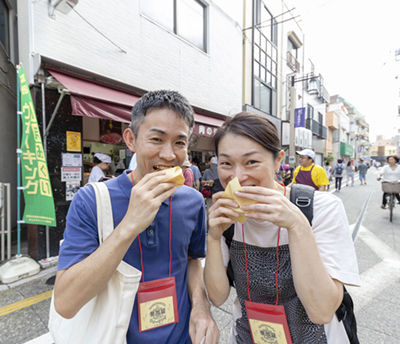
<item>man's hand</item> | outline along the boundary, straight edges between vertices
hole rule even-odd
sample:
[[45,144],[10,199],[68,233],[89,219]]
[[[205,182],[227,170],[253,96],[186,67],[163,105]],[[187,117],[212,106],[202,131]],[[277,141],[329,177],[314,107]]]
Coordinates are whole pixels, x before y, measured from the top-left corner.
[[172,177],[163,171],[157,171],[159,172],[150,173],[143,177],[131,190],[131,196],[128,209],[121,223],[124,224],[125,228],[129,228],[134,225],[137,227],[135,231],[131,231],[131,235],[135,237],[146,229],[154,219],[160,207],[161,203],[171,196],[176,191],[177,187],[176,183],[166,183],[165,181]]
[[[219,342],[220,333],[218,328],[210,313],[210,309],[209,305],[203,306],[197,306],[192,308],[190,319],[189,328],[189,334],[191,338],[193,344],[198,344],[202,343],[207,344],[215,344]],[[203,338],[205,340],[202,342]]]
[[193,344],[199,344],[203,342],[205,344],[217,344],[219,340],[219,330],[211,315],[210,308],[211,306],[206,294],[203,278],[203,272],[201,263],[199,259],[193,259],[189,257],[188,270],[188,292],[192,305],[189,327],[189,334]]

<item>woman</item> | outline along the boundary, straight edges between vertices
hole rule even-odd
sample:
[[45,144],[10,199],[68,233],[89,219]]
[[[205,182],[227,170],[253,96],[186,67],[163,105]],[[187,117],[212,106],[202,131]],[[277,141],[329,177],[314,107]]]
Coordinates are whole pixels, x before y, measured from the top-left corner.
[[185,179],[184,185],[191,187],[193,187],[194,181],[194,175],[191,169],[190,168],[191,164],[188,159],[187,157],[186,159],[182,165],[182,169],[183,175]]
[[351,186],[354,186],[354,167],[351,162],[352,161],[348,161],[346,168],[346,173],[347,177],[346,186],[349,186],[349,181],[351,177]]
[[105,178],[105,173],[109,168],[111,163],[111,159],[108,155],[100,153],[96,153],[93,158],[93,162],[95,165],[92,169],[89,178],[89,183],[96,182],[100,181]]
[[[395,181],[400,182],[400,165],[396,165],[400,161],[399,157],[395,156],[396,155],[392,155],[387,157],[387,159],[388,165],[384,166],[378,176],[377,178],[378,182],[382,176],[384,181]],[[384,209],[386,208],[387,200],[387,193],[383,193],[382,203],[381,208]],[[400,204],[400,198],[399,194],[395,194],[396,197],[399,204]]]
[[[332,179],[331,173],[332,169],[331,165],[330,167],[330,162],[326,161],[328,162],[325,162],[325,166],[324,167],[327,177],[329,181],[330,182]],[[328,184],[327,187],[327,191],[329,191],[330,185],[331,184]]]
[[292,179],[292,174],[290,166],[286,164],[287,165],[283,165],[282,177],[284,185],[287,186],[291,183]]
[[[211,208],[212,203],[212,199],[211,195],[212,191],[212,187],[214,183],[214,178],[212,168],[212,163],[215,159],[215,155],[211,155],[208,160],[210,168],[206,169],[204,172],[201,182],[201,184],[210,196],[205,197],[206,201],[207,210]],[[203,196],[206,193],[202,191]]]
[[[315,192],[313,227],[297,207],[289,201],[290,190],[274,181],[275,172],[279,169],[284,153],[280,147],[280,141],[275,125],[264,117],[255,114],[241,113],[225,122],[214,137],[215,149],[218,159],[218,174],[224,188],[234,177],[238,178],[244,191],[235,194],[258,203],[241,207],[248,219],[243,226],[230,218],[239,216],[232,208],[238,207],[233,200],[222,198],[222,192],[216,194],[209,215],[209,232],[207,240],[207,256],[204,275],[209,298],[215,305],[220,306],[226,301],[231,291],[225,269],[231,260],[235,278],[237,297],[233,305],[233,324],[230,343],[252,343],[252,339],[245,304],[250,295],[252,302],[273,305],[277,301],[275,275],[278,270],[279,299],[278,304],[284,307],[293,343],[349,343],[343,324],[338,322],[335,313],[343,298],[343,284],[360,285],[357,262],[344,208],[340,200],[329,193]],[[235,228],[233,239],[229,251],[222,233],[234,223]],[[277,269],[277,247],[278,233],[280,233],[279,250],[279,269]]]
[[332,172],[332,174],[335,178],[335,185],[336,191],[340,192],[342,180],[345,172],[345,166],[343,163],[343,159],[338,159],[336,164]]

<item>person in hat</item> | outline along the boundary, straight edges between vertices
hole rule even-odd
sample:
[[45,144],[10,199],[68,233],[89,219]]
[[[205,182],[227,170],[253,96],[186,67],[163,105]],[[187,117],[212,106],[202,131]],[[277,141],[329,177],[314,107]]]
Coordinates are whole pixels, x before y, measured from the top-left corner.
[[187,157],[182,166],[183,175],[185,179],[184,185],[186,185],[190,187],[193,187],[194,185],[194,175],[190,167],[191,165],[191,164],[188,159]]
[[108,171],[109,168],[111,163],[111,157],[105,154],[99,153],[95,153],[93,161],[95,165],[92,169],[91,173],[89,177],[89,183],[96,182],[100,181],[101,179],[105,178],[105,171]]
[[326,186],[330,184],[329,180],[325,171],[323,167],[314,164],[315,152],[310,149],[304,149],[295,153],[299,156],[299,160],[300,166],[298,166],[294,172],[293,179],[293,183],[308,185],[312,187],[318,191],[326,191]]

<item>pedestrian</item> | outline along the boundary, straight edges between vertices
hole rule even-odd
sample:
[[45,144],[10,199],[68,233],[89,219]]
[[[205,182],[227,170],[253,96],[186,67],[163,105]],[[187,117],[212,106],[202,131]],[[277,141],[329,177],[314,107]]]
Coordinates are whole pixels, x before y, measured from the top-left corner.
[[[226,271],[229,261],[232,266],[237,295],[233,305],[233,319],[230,343],[248,343],[259,342],[288,343],[281,335],[286,325],[293,343],[349,343],[343,322],[339,322],[335,312],[343,299],[343,284],[360,285],[356,256],[345,211],[341,200],[326,192],[314,192],[314,217],[311,226],[298,207],[289,201],[290,189],[278,184],[273,177],[284,156],[276,127],[271,121],[261,115],[242,113],[226,120],[214,137],[216,154],[219,160],[218,173],[224,188],[236,176],[244,190],[235,194],[247,200],[257,201],[255,204],[241,207],[248,219],[243,225],[232,219],[239,215],[233,210],[239,206],[232,199],[222,198],[223,193],[216,194],[209,215],[209,229],[204,276],[209,298],[217,306],[221,306],[230,296],[230,286]],[[250,309],[267,307],[269,311],[269,320],[259,320],[258,325],[264,333],[265,341],[253,341],[251,327],[255,325],[249,315]],[[229,248],[222,233],[234,224],[234,234]],[[274,304],[284,308],[280,311],[281,317],[277,321]],[[285,313],[288,325],[282,324]],[[275,339],[280,328],[279,341]]]
[[189,155],[189,160],[191,164],[190,169],[192,170],[194,177],[194,183],[193,187],[197,190],[200,191],[200,184],[201,174],[199,168],[198,169],[199,159],[197,158],[191,158],[193,157]]
[[113,159],[113,163],[112,164],[111,162],[110,169],[111,174],[115,176],[117,172],[118,175],[121,174],[122,170],[125,170],[125,166],[123,162],[118,155],[115,155]]
[[358,166],[359,176],[359,178],[361,185],[366,184],[366,175],[368,170],[368,166],[365,164],[364,163],[362,159],[360,159],[360,162]]
[[184,185],[191,187],[193,187],[194,181],[194,176],[192,171],[190,168],[191,165],[187,157],[186,159],[182,165],[182,172],[185,179]]
[[351,162],[352,161],[348,161],[346,168],[346,176],[347,174],[346,186],[349,186],[349,181],[351,178],[351,186],[354,186],[354,175],[355,171],[354,167]]
[[[325,164],[324,168],[328,179],[329,181],[330,182],[332,181],[331,170],[332,172],[332,167],[330,166],[330,162],[326,161]],[[327,191],[329,191],[330,187],[330,183],[327,186]]]
[[203,186],[203,190],[202,193],[205,198],[206,202],[207,211],[211,208],[212,204],[212,187],[214,183],[213,172],[212,167],[212,163],[215,158],[215,155],[211,155],[208,160],[209,162],[210,168],[209,168],[205,170],[201,181],[201,185]]
[[[396,165],[398,164],[400,160],[398,156],[394,155],[391,155],[387,157],[388,166],[387,164],[383,167],[378,175],[377,180],[379,181],[381,177],[383,177],[383,181],[396,182],[400,182],[400,165]],[[384,209],[386,208],[388,194],[387,193],[383,193],[382,202],[381,208]],[[399,205],[400,203],[400,196],[398,193],[394,195],[397,199]]]
[[142,271],[142,282],[148,282],[167,277],[170,269],[171,279],[175,280],[176,306],[180,320],[173,324],[139,332],[138,301],[136,297],[127,336],[127,343],[199,343],[204,337],[206,343],[218,343],[219,331],[210,313],[210,304],[206,295],[200,258],[205,256],[206,224],[204,201],[201,194],[186,186],[177,187],[175,183],[164,183],[170,176],[163,170],[175,166],[181,166],[186,157],[189,137],[194,125],[193,110],[186,98],[176,92],[163,90],[148,92],[133,106],[131,126],[124,131],[124,139],[128,148],[136,153],[137,167],[134,171],[127,170],[120,176],[105,183],[109,190],[113,211],[114,230],[102,245],[98,245],[96,198],[92,187],[81,188],[72,201],[68,212],[63,244],[60,249],[57,277],[54,289],[54,302],[57,313],[66,318],[72,318],[83,306],[103,289],[122,260]]
[[336,164],[333,169],[332,174],[335,178],[335,187],[337,192],[340,192],[342,180],[345,173],[345,166],[343,163],[343,159],[338,159]]
[[92,182],[96,182],[104,180],[106,176],[105,172],[108,171],[111,163],[111,157],[108,155],[100,153],[96,153],[93,158],[93,162],[95,165],[92,169],[89,178],[88,182],[90,183]]
[[326,191],[326,186],[330,184],[325,171],[321,166],[314,164],[315,152],[310,149],[303,149],[305,150],[295,152],[299,156],[299,160],[300,166],[298,166],[294,172],[293,183],[308,185],[319,191]]
[[292,171],[289,165],[285,164],[286,165],[283,165],[282,177],[284,185],[287,186],[291,183],[292,179]]

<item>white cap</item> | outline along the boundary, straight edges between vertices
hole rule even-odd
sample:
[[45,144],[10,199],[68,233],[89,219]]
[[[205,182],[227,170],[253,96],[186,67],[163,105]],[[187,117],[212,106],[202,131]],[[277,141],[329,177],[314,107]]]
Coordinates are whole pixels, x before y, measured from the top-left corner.
[[296,151],[296,154],[300,155],[304,155],[309,157],[313,159],[315,159],[315,152],[310,149],[304,149],[300,151]]
[[95,157],[101,161],[107,163],[111,163],[111,157],[108,155],[100,153],[97,153],[93,156]]

